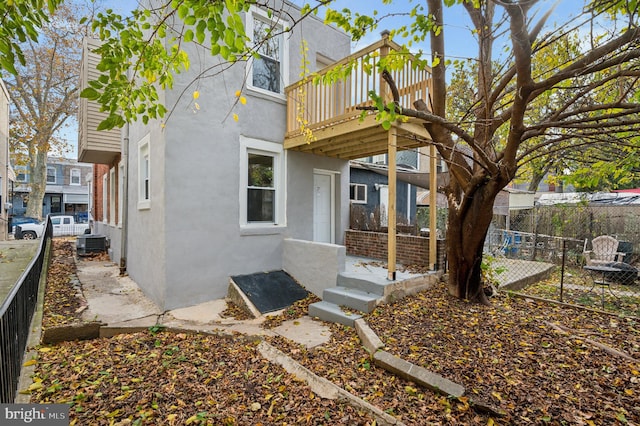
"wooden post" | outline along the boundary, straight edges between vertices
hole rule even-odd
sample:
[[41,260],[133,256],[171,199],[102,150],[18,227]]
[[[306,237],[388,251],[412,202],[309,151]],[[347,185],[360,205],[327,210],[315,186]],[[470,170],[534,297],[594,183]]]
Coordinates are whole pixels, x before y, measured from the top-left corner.
[[[397,191],[396,178],[396,164],[397,142],[396,130],[393,126],[388,132],[388,190],[387,217],[388,239],[388,280],[396,280],[396,195]],[[388,102],[387,98],[387,84],[380,74],[380,95],[384,102]],[[389,46],[385,43],[380,49],[380,57],[382,58],[388,55],[389,51]],[[383,40],[387,40],[391,32],[384,30],[381,34]]]
[[430,205],[429,214],[429,225],[430,229],[429,238],[429,264],[431,270],[436,270],[437,256],[437,152],[435,146],[432,144],[429,151],[430,159],[430,164],[429,201]]
[[387,222],[388,226],[388,280],[396,280],[396,197],[397,190],[396,179],[396,163],[397,141],[396,131],[393,126],[388,132],[388,218]]

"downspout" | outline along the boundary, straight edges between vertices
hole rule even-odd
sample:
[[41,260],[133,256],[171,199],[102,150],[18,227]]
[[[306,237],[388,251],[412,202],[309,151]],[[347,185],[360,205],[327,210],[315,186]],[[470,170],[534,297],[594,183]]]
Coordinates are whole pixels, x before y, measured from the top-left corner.
[[124,128],[124,133],[122,155],[122,161],[124,162],[123,175],[123,194],[120,195],[123,197],[122,208],[122,216],[121,247],[120,253],[121,253],[119,270],[120,268],[120,275],[122,276],[126,274],[127,266],[127,247],[128,225],[128,187],[129,163],[128,159],[129,147],[129,124],[127,123]]

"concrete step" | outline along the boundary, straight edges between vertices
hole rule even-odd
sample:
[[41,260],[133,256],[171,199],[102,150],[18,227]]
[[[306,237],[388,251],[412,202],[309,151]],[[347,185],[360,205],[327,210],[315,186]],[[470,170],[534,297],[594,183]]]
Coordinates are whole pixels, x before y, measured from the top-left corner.
[[388,280],[384,277],[372,274],[367,274],[347,272],[340,272],[337,277],[337,286],[355,289],[381,296],[385,296],[385,288],[395,282]]
[[346,306],[362,312],[369,313],[373,311],[377,305],[377,302],[381,295],[378,295],[351,288],[341,287],[333,287],[324,290],[322,300],[341,306]]
[[346,313],[336,304],[324,301],[309,304],[309,316],[313,317],[317,317],[324,321],[338,323],[353,327],[356,320],[362,317],[363,315]]

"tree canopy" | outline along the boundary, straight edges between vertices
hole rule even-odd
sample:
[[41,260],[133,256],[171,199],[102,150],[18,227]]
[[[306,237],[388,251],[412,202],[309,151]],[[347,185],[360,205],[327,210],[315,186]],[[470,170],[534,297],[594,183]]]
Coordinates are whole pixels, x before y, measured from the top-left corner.
[[[550,25],[553,7],[545,11],[533,9],[542,2],[526,0],[445,1],[428,0],[416,3],[406,14],[411,22],[391,32],[408,40],[404,45],[417,50],[416,55],[430,61],[433,77],[430,98],[413,105],[385,104],[383,121],[405,116],[422,119],[439,153],[448,164],[451,179],[444,189],[449,201],[447,251],[450,268],[449,291],[458,297],[484,301],[480,269],[484,242],[492,217],[493,202],[499,191],[515,178],[522,166],[539,164],[538,169],[554,160],[566,160],[566,153],[574,153],[574,159],[587,159],[599,152],[598,158],[625,158],[624,152],[636,152],[636,136],[640,127],[639,54],[638,4],[634,1],[605,1],[585,2],[581,12],[566,21]],[[446,22],[443,11],[446,6],[464,9],[471,23],[469,30],[477,46],[477,52],[465,72],[474,74],[458,81],[459,87],[451,94],[447,79],[447,67],[457,65],[447,54],[451,31],[459,22]],[[329,11],[328,18],[357,38],[363,35],[359,21],[375,28],[387,13],[372,14],[368,21],[344,11]],[[402,65],[401,61],[380,62],[380,71]],[[419,44],[429,40],[428,49],[420,50]],[[449,99],[452,94],[466,99]]]
[[47,22],[57,7],[61,4],[62,0],[6,0],[0,3],[0,68],[16,75],[16,62],[25,65],[25,58],[20,44],[29,40],[37,43],[40,28]]
[[87,28],[79,23],[86,11],[73,4],[61,4],[50,18],[40,28],[37,42],[29,39],[18,45],[25,60],[24,64],[16,63],[16,73],[4,78],[12,100],[10,126],[12,161],[13,165],[28,165],[29,170],[30,200],[27,209],[27,216],[38,217],[42,216],[42,201],[45,193],[47,157],[51,151],[64,152],[68,149],[66,141],[56,137],[56,133],[66,125],[68,119],[77,113],[82,38],[87,34]]

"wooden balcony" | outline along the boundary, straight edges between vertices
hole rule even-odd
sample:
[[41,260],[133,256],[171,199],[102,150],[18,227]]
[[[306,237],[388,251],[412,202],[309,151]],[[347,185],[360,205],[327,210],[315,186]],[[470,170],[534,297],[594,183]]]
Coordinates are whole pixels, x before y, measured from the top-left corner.
[[[98,125],[109,115],[105,112],[101,112],[99,103],[84,98],[80,98],[78,118],[79,129],[78,144],[78,160],[85,163],[110,164],[114,162],[120,154],[121,147],[120,128],[102,131],[97,130]],[[80,74],[80,91],[88,87],[88,82],[99,78],[100,74],[96,67],[100,60],[100,56],[93,51],[100,46],[100,41],[90,38],[85,38],[83,46],[83,55]]]
[[[343,159],[355,159],[388,152],[390,131],[394,134],[397,150],[405,150],[427,145],[430,137],[419,120],[394,123],[388,132],[375,120],[375,112],[368,111],[362,121],[362,107],[372,106],[368,91],[375,91],[388,102],[392,100],[387,84],[382,79],[378,71],[379,58],[389,55],[401,55],[399,46],[384,36],[380,41],[352,55],[285,89],[287,100],[287,130],[284,143],[284,148]],[[420,99],[428,101],[431,73],[429,68],[414,67],[414,62],[411,57],[402,68],[391,73],[400,94],[400,106],[413,107],[413,102]],[[346,78],[333,82],[322,82],[314,84],[313,77],[323,76],[336,67],[351,67],[351,71]]]

